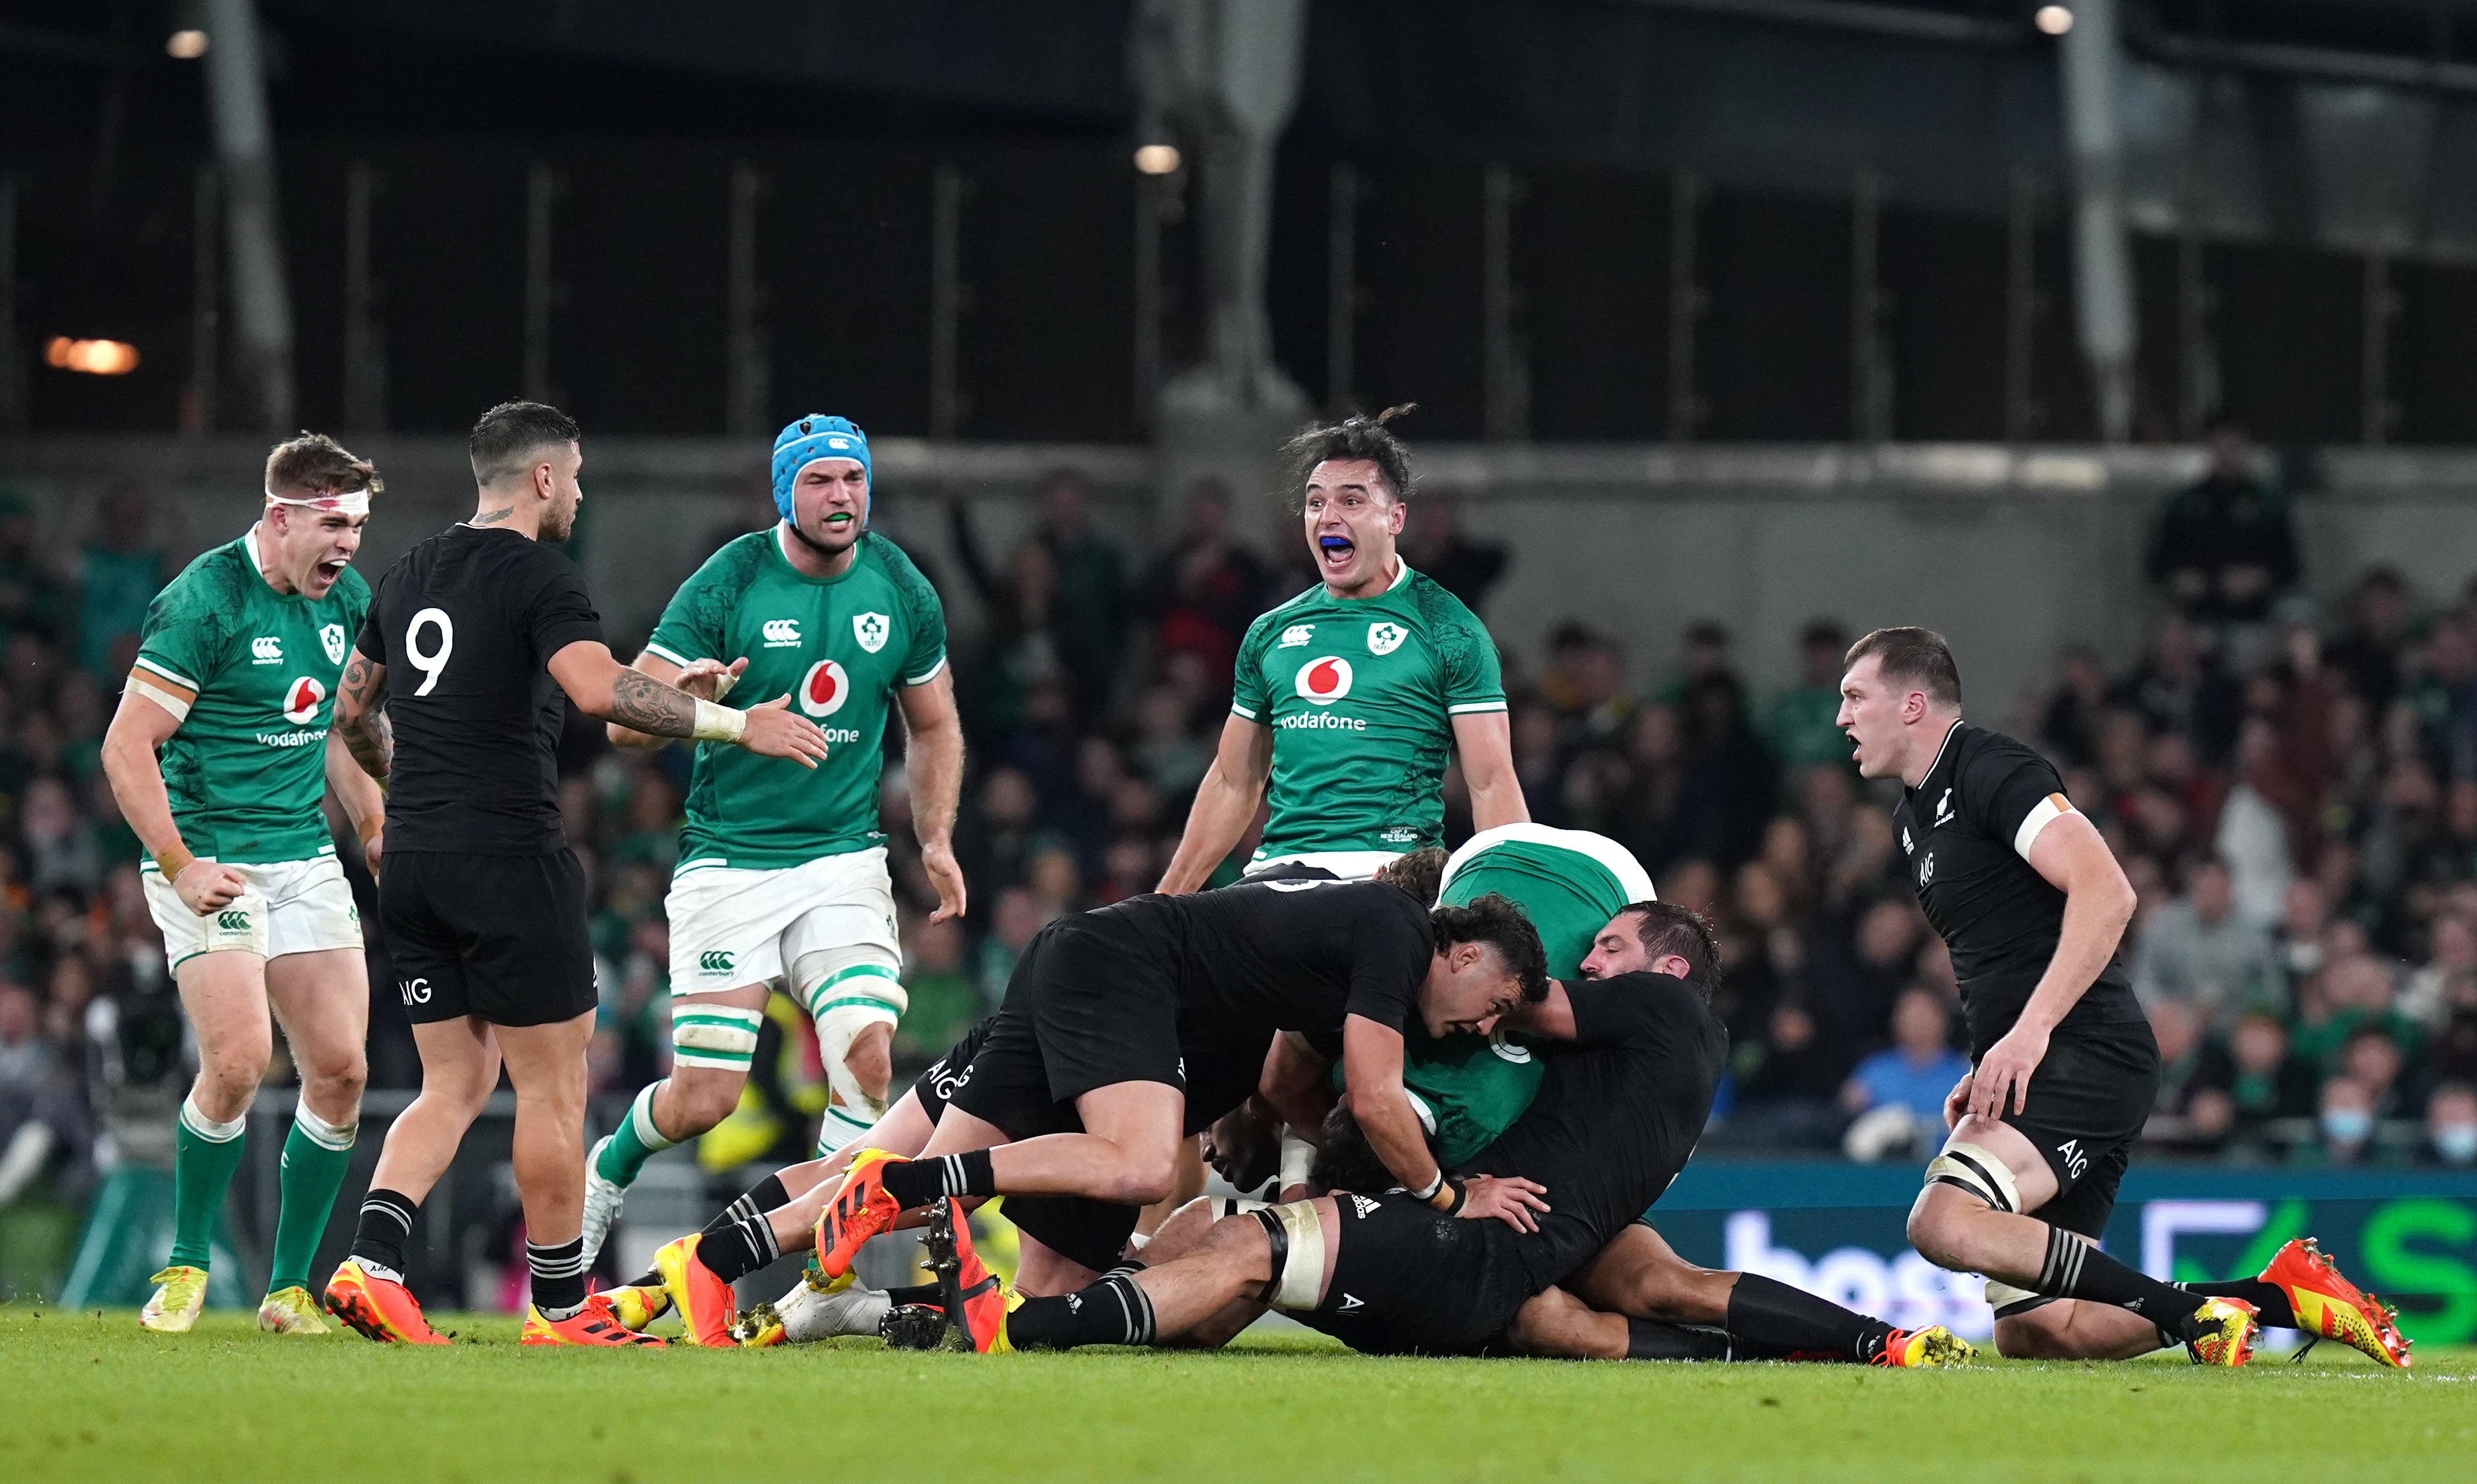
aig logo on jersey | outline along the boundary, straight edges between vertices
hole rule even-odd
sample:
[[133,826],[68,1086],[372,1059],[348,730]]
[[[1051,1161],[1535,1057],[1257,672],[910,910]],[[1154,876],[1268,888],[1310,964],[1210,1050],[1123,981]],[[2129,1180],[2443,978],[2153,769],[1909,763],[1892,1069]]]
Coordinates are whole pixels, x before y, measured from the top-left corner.
[[888,641],[890,631],[890,619],[884,613],[866,612],[853,616],[855,636],[862,649],[868,654],[875,654],[881,651]]
[[812,718],[823,718],[837,712],[845,702],[849,687],[847,674],[838,662],[830,659],[820,661],[811,667],[798,688],[797,703],[802,712]]
[[283,716],[288,722],[296,725],[311,722],[327,694],[322,684],[313,678],[302,677],[295,680],[288,689]]
[[762,627],[763,645],[768,649],[800,647],[802,641],[798,620],[793,618],[766,620]]
[[348,646],[348,641],[343,626],[337,624],[329,624],[321,627],[319,633],[321,644],[330,663],[340,664],[344,659]]
[[1397,624],[1386,621],[1370,623],[1367,635],[1367,645],[1371,654],[1380,656],[1389,655],[1399,648],[1408,636],[1408,631]]
[[1352,686],[1353,671],[1349,659],[1339,656],[1326,656],[1310,661],[1297,672],[1294,682],[1296,694],[1315,705],[1329,705],[1347,696]]

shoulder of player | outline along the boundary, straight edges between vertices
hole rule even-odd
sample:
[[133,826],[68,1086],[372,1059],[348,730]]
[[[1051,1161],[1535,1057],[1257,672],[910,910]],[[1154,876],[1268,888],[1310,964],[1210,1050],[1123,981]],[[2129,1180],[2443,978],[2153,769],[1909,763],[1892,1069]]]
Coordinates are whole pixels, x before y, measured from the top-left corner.
[[708,556],[682,584],[681,592],[736,597],[754,582],[766,566],[773,532],[770,528],[731,538]]
[[342,600],[350,607],[364,609],[371,604],[372,584],[357,568],[346,566],[338,580],[332,595]]
[[1954,752],[1952,777],[1956,782],[1997,781],[2027,762],[2052,767],[2038,750],[2006,734],[1964,723],[1953,742]]
[[213,547],[196,556],[157,594],[149,612],[185,623],[204,618],[219,621],[238,611],[250,596],[246,581],[261,581],[253,571],[239,542],[234,541]]
[[942,606],[935,587],[900,545],[881,533],[869,532],[863,536],[861,557],[874,564],[901,599],[915,612],[937,611]]

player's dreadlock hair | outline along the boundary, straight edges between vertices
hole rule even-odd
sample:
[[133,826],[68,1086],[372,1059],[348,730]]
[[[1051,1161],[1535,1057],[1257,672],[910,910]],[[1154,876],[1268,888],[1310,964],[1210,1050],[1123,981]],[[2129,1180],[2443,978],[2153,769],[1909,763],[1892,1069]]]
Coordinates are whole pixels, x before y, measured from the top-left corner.
[[300,435],[276,446],[269,454],[264,472],[264,489],[296,497],[318,497],[363,491],[375,495],[385,488],[372,463],[350,453],[326,434],[304,431]]
[[1446,852],[1438,847],[1427,847],[1397,857],[1379,870],[1375,878],[1395,886],[1409,894],[1423,906],[1434,906],[1440,892],[1443,869],[1448,857]]
[[1627,904],[1618,915],[1634,917],[1637,935],[1647,954],[1653,959],[1672,955],[1684,957],[1689,966],[1688,979],[1709,1003],[1722,977],[1722,956],[1711,923],[1695,911],[1675,903],[1651,901]]
[[1441,906],[1431,909],[1432,938],[1438,950],[1464,943],[1487,944],[1496,950],[1517,981],[1523,1002],[1537,1003],[1546,999],[1548,981],[1543,945],[1531,920],[1519,905],[1500,893],[1488,893],[1462,906]]
[[1335,424],[1311,423],[1286,442],[1279,451],[1289,462],[1291,500],[1296,503],[1317,464],[1330,460],[1367,460],[1375,463],[1398,502],[1411,499],[1415,482],[1408,451],[1386,424],[1415,409],[1415,402],[1389,408],[1375,415],[1354,414]]

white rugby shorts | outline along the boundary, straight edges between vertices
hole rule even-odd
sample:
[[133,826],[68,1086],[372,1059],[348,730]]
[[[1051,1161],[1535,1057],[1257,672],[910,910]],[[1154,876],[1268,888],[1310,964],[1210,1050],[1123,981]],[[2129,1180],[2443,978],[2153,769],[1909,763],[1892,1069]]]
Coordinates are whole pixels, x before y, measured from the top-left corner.
[[202,917],[190,911],[152,861],[140,864],[142,887],[150,912],[163,936],[167,960],[174,970],[189,958],[214,952],[246,952],[267,958],[332,950],[361,950],[364,939],[350,886],[332,849],[306,860],[231,866],[249,884],[246,890],[224,908]]
[[[900,969],[900,948],[886,849],[879,847],[774,869],[738,868],[697,860],[681,865],[665,901],[670,945],[670,991],[674,996],[715,992],[748,985],[781,982],[809,955],[863,948],[882,949],[888,967]],[[796,997],[808,986],[788,985]]]

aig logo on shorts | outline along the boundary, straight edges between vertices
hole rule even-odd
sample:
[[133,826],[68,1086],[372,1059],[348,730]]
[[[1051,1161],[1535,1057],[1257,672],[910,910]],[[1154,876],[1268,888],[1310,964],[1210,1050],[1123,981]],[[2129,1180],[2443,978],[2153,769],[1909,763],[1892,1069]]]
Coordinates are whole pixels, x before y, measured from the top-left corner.
[[426,977],[399,980],[399,992],[404,1005],[408,1007],[430,1002],[432,996],[432,989]]

